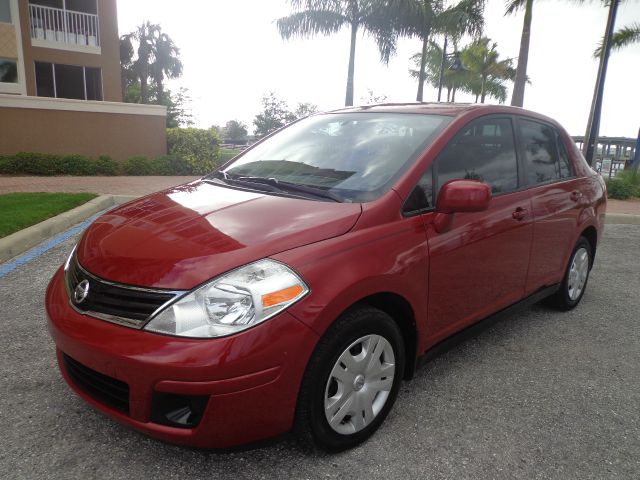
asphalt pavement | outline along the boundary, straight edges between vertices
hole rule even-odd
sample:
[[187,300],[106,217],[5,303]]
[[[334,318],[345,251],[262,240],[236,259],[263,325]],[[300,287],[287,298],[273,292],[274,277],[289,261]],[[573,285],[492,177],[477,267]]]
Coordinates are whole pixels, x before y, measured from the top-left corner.
[[0,278],[0,323],[3,331],[0,352],[0,479],[269,479],[273,478],[410,479],[480,479],[525,478],[590,479],[639,478],[640,466],[640,225],[608,225],[585,296],[579,308],[563,314],[538,304],[495,325],[423,366],[413,381],[404,383],[399,399],[382,428],[363,446],[335,455],[303,452],[288,438],[247,450],[216,452],[187,449],[152,440],[99,414],[74,395],[62,380],[55,362],[54,347],[46,329],[43,301],[46,284],[76,242],[74,237]]

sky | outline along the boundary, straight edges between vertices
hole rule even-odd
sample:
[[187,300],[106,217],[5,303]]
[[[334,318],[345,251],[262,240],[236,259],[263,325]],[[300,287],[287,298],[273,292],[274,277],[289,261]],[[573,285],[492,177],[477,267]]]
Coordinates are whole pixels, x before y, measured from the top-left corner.
[[[159,24],[178,46],[184,66],[183,77],[169,82],[169,88],[187,87],[192,98],[191,107],[196,126],[206,128],[235,119],[242,121],[253,131],[253,118],[260,112],[262,96],[271,91],[293,109],[299,101],[314,103],[321,111],[341,108],[344,104],[349,48],[349,33],[346,28],[335,35],[285,41],[278,35],[275,20],[291,13],[291,5],[285,0],[118,0],[119,34],[127,33],[146,20]],[[598,61],[592,58],[592,53],[605,31],[608,9],[598,0],[578,5],[575,1],[535,0],[528,69],[531,84],[526,86],[524,107],[556,119],[573,135],[584,135],[598,68]],[[400,39],[396,56],[386,65],[380,63],[376,43],[365,34],[358,37],[356,49],[355,104],[367,104],[369,90],[391,102],[415,102],[417,82],[409,76],[410,57],[422,47],[419,39]],[[611,54],[606,81],[600,135],[636,137],[640,126],[640,43]],[[485,12],[485,35],[497,43],[501,58],[514,58],[518,56],[524,12],[504,17],[504,0],[488,0]],[[626,0],[619,6],[616,27],[640,21],[640,0]],[[426,86],[424,101],[437,101],[437,91]],[[474,97],[457,93],[455,101],[472,102]]]

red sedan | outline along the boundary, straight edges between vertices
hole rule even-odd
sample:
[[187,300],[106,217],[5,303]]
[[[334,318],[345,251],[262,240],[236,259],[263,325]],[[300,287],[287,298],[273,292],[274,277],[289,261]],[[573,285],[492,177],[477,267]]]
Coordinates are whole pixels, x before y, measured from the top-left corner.
[[603,229],[606,201],[605,183],[588,165],[563,128],[547,117],[512,107],[410,104],[355,108],[315,115],[278,131],[211,174],[195,182],[139,199],[104,214],[88,229],[48,286],[46,308],[62,374],[73,390],[93,406],[121,422],[164,440],[199,447],[228,447],[267,438],[293,429],[302,439],[326,450],[343,450],[364,441],[380,426],[394,403],[402,380],[411,378],[417,362],[477,324],[543,298],[563,310],[575,307],[581,301]]

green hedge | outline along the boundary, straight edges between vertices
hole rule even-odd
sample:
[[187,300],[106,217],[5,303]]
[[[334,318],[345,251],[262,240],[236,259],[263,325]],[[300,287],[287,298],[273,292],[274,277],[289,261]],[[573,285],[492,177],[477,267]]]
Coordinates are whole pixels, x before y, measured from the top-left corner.
[[167,130],[167,149],[170,155],[176,155],[184,159],[191,167],[194,174],[205,174],[214,170],[216,166],[220,165],[219,152],[220,139],[216,131],[211,129],[207,130],[194,128],[171,128]]
[[167,176],[172,175],[197,175],[193,165],[180,155],[165,155],[152,160],[142,156],[131,157],[120,164],[108,156],[101,156],[96,160],[80,155],[55,155],[39,153],[29,153],[23,152],[13,155],[0,156],[0,175],[54,176],[59,175],[84,176],[103,176],[126,175],[138,176],[151,175]]
[[617,174],[615,178],[606,179],[608,195],[609,198],[624,200],[633,197],[640,197],[640,171],[636,170],[625,170]]
[[93,175],[116,175],[119,171],[119,164],[109,157],[104,156],[96,160],[80,155],[57,155],[27,152],[22,152],[14,155],[0,156],[0,174],[11,175],[32,175],[43,176],[66,175],[82,176]]

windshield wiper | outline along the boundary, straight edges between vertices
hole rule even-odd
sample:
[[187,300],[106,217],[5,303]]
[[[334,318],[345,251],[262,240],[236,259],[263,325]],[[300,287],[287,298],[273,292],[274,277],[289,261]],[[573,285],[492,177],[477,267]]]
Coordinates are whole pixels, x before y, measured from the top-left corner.
[[282,191],[297,192],[331,200],[337,202],[342,203],[342,199],[338,196],[322,188],[288,182],[279,180],[272,178],[249,176],[239,176],[230,178],[232,181],[237,180],[268,185],[279,189]]
[[319,198],[328,199],[337,202],[342,203],[343,201],[340,197],[322,188],[282,181],[272,178],[253,176],[230,176],[226,171],[219,170],[205,178],[205,180],[218,179],[228,184],[246,187],[253,189],[259,187],[264,190],[266,186],[267,191],[275,192],[294,193],[299,193],[303,194],[307,197],[310,195]]
[[239,186],[252,189],[253,190],[275,192],[283,192],[283,189],[268,183],[246,180],[243,178],[238,178],[232,177],[223,171],[217,171],[205,178],[206,181],[219,180],[227,184]]

